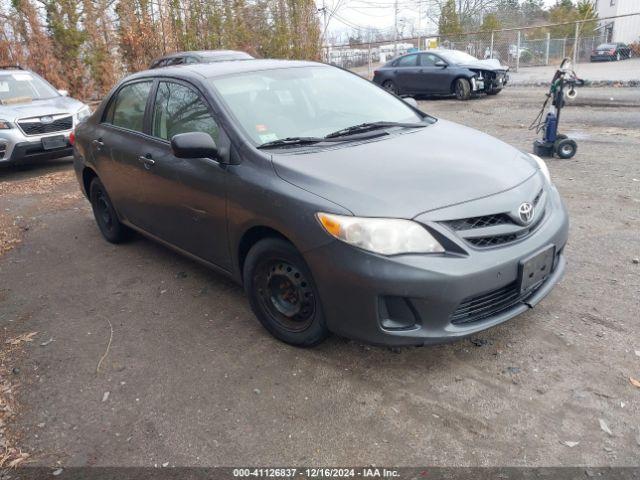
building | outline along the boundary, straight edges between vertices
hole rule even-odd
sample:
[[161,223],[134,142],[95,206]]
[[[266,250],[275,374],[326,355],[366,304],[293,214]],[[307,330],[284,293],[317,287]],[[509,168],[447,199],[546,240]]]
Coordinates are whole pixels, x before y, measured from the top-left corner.
[[601,27],[608,41],[615,42],[631,43],[640,41],[640,0],[596,0],[597,13],[600,18],[629,14],[634,13],[638,13],[638,15],[609,20],[605,20],[601,22]]

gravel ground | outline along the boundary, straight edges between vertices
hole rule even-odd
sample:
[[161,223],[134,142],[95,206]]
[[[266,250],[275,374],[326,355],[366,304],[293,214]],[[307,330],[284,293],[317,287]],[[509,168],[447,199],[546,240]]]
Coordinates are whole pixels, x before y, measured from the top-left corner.
[[[638,465],[640,456],[640,390],[629,381],[640,376],[640,267],[634,259],[640,256],[640,92],[634,89],[582,89],[576,103],[563,112],[564,131],[579,140],[579,154],[571,161],[549,160],[550,171],[568,206],[572,223],[566,276],[549,297],[521,317],[467,340],[448,345],[392,351],[334,338],[311,350],[296,349],[275,341],[256,323],[239,286],[141,237],[117,247],[101,239],[86,201],[80,197],[68,160],[15,171],[0,171],[0,219],[14,228],[11,243],[0,258],[0,341],[36,331],[33,341],[20,343],[23,353],[2,359],[17,392],[17,413],[10,421],[11,441],[30,454],[33,464],[126,466],[181,465],[528,465]],[[530,150],[534,134],[526,129],[544,97],[544,89],[509,89],[499,95],[463,103],[452,100],[422,101],[423,110],[485,131],[519,148]]]

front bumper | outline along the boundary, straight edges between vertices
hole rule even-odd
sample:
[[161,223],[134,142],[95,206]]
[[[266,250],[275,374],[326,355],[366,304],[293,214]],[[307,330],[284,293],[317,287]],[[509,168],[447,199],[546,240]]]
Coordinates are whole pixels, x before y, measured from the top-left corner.
[[616,59],[616,55],[614,54],[604,54],[602,55],[591,55],[590,60],[591,62],[602,61],[612,61]]
[[[557,191],[551,187],[549,212],[535,232],[525,239],[506,246],[481,251],[469,249],[468,255],[406,255],[386,257],[366,252],[337,241],[305,253],[305,258],[314,275],[329,329],[336,334],[373,344],[390,345],[420,345],[446,342],[468,336],[508,320],[526,311],[547,295],[564,274],[566,262],[562,252],[568,237],[568,216]],[[461,324],[453,322],[452,317],[460,305],[471,297],[492,298],[493,291],[499,291],[517,282],[519,265],[522,259],[550,245],[555,247],[553,270],[543,283],[523,298],[505,308],[479,320]],[[408,326],[388,321],[389,317],[413,318],[414,322]]]
[[482,92],[495,91],[500,90],[508,84],[509,78],[508,74],[503,74],[505,75],[490,79],[484,78],[481,80],[476,78],[472,78],[471,86],[472,92]]
[[[16,128],[0,131],[0,165],[9,165],[28,162],[38,160],[52,159],[64,157],[72,155],[73,150],[72,146],[69,142],[69,135],[71,130],[62,131],[40,136],[26,136]],[[64,145],[57,148],[49,149],[45,149],[42,142],[43,137],[44,139],[59,136],[64,137]]]

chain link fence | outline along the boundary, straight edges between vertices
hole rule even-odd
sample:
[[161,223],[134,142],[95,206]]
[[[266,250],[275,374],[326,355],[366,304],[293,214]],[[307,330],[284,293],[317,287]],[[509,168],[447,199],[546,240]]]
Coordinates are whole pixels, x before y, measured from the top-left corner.
[[583,21],[570,24],[563,24],[565,32],[571,30],[575,34],[568,36],[554,35],[550,33],[558,24],[483,32],[478,32],[443,36],[439,35],[423,36],[393,40],[328,46],[323,48],[323,60],[327,63],[351,70],[371,79],[375,68],[400,55],[414,51],[439,48],[453,49],[463,51],[479,59],[496,59],[514,71],[527,67],[559,64],[563,58],[570,57],[577,63],[589,61],[592,51],[599,45],[611,41],[610,34],[599,32],[586,36],[580,34]]

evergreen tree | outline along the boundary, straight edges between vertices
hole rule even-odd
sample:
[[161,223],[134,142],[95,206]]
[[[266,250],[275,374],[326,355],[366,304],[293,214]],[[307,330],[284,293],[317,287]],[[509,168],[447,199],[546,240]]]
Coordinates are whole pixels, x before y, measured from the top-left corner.
[[456,35],[462,33],[459,17],[456,8],[455,0],[446,0],[446,2],[442,5],[440,14],[439,25],[439,34],[446,37]]

